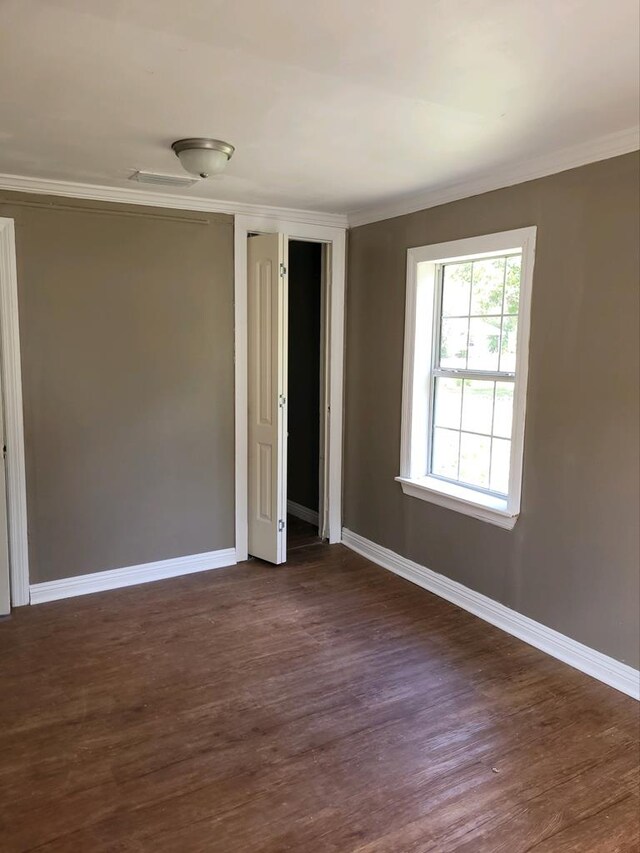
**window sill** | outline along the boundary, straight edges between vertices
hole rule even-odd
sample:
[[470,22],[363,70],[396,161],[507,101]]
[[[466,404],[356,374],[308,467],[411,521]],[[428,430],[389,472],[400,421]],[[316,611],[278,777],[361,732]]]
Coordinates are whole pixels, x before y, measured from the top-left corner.
[[507,500],[479,492],[469,488],[430,477],[415,479],[396,477],[395,479],[400,483],[405,494],[424,500],[496,525],[509,530],[513,529],[518,517],[518,513],[513,513],[507,510]]

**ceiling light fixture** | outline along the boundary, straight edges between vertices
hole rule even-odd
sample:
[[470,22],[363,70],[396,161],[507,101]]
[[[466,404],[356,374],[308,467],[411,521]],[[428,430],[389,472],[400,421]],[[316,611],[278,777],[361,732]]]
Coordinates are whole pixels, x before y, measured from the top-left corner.
[[220,173],[225,167],[235,150],[234,146],[226,142],[214,139],[204,138],[188,138],[175,141],[171,147],[180,161],[184,169],[191,174],[204,178]]

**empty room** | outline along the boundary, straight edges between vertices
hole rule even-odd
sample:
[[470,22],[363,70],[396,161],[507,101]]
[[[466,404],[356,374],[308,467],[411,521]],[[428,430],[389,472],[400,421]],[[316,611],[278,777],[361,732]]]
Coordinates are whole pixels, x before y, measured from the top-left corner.
[[637,0],[325,0],[237,0],[2,0],[0,9],[0,852],[12,853],[638,853],[640,849],[640,9]]

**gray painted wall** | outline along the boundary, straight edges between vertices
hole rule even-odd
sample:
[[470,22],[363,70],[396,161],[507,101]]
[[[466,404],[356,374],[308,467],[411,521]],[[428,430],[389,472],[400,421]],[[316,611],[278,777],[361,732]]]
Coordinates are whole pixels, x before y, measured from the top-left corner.
[[319,505],[320,342],[321,281],[322,271],[322,244],[290,240],[288,262],[289,304],[288,373],[288,499],[317,512]]
[[[355,228],[350,233],[348,275],[344,524],[348,528],[609,655],[637,667],[640,662],[638,615],[640,598],[638,552],[639,394],[638,316],[639,312],[639,161],[636,153],[398,218]],[[537,224],[538,228],[533,292],[522,511],[513,532],[404,495],[394,478],[399,472],[401,396],[406,248]]]
[[15,218],[25,425],[30,569],[32,583],[230,547],[234,544],[233,222],[231,217],[1,192],[0,215]]

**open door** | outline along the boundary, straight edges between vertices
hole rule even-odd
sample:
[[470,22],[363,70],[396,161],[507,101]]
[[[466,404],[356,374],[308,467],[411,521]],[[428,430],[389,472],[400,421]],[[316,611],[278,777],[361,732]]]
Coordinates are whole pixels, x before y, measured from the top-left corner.
[[285,237],[279,233],[249,237],[248,242],[248,458],[248,553],[276,565],[286,561],[286,486],[287,442],[286,438],[287,318],[287,286]]

